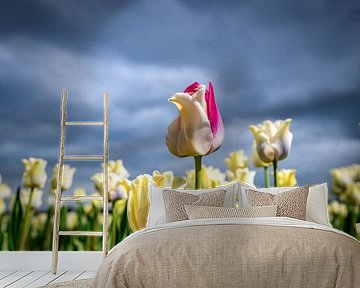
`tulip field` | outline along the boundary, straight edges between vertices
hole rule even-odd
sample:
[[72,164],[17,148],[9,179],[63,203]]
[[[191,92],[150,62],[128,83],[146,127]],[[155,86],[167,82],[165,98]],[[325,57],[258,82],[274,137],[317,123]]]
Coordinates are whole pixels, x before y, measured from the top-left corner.
[[[54,207],[51,202],[45,212],[43,208],[43,188],[47,178],[44,173],[46,165],[46,160],[30,158],[23,164],[37,167],[42,170],[35,171],[26,166],[23,177],[22,186],[12,193],[10,188],[4,181],[0,185],[0,244],[1,250],[51,250]],[[120,160],[110,162],[111,180],[109,195],[110,206],[109,223],[109,246],[113,246],[134,231],[144,228],[146,224],[147,211],[149,203],[147,197],[148,181],[151,180],[163,187],[194,187],[194,170],[187,170],[184,177],[177,177],[170,171],[163,172],[155,171],[150,175],[140,175],[132,180],[128,180],[127,171]],[[355,224],[360,221],[359,205],[360,201],[357,178],[360,173],[360,164],[330,170],[333,177],[332,191],[339,198],[329,203],[330,220],[333,226],[354,236],[356,235]],[[235,179],[252,184],[256,172],[248,168],[247,164],[248,160],[243,151],[231,152],[225,161],[229,169],[224,173],[216,168],[203,166],[203,187],[209,188],[218,186]],[[75,207],[62,206],[60,225],[60,230],[102,230],[102,204],[96,201],[86,203],[77,203]],[[80,236],[73,237],[61,236],[59,250],[101,250],[101,238]],[[296,174],[294,169],[279,170],[278,177],[278,183],[282,186],[296,186]],[[67,165],[63,189],[71,189],[72,178],[75,172],[74,168]],[[99,177],[93,176],[92,180],[96,189],[101,192]],[[73,195],[85,195],[84,189],[77,188],[73,191]],[[348,178],[353,176],[354,182],[346,183]],[[51,200],[53,197],[53,191],[48,191]],[[55,176],[50,181],[54,187]]]
[[[150,174],[139,175],[131,180],[127,169],[123,166],[123,160],[109,161],[109,185],[108,189],[109,209],[109,247],[111,248],[133,232],[145,228],[149,209],[148,188],[149,180],[161,187],[183,188],[187,189],[202,188],[213,188],[234,180],[254,185],[254,178],[257,171],[250,169],[249,160],[242,149],[230,153],[224,160],[228,168],[224,173],[220,169],[210,166],[201,165],[201,161],[195,163],[195,169],[185,171],[185,176],[175,176],[172,171],[154,171]],[[56,176],[58,168],[55,164],[52,175],[49,179],[46,171],[47,161],[39,158],[23,159],[24,171],[18,187],[9,187],[0,174],[0,250],[51,250],[54,209],[54,197],[57,184]],[[297,185],[296,169],[284,169],[278,170],[277,163],[285,159],[289,153],[292,137],[292,133],[288,130],[292,119],[274,121],[266,121],[262,124],[253,125],[249,127],[254,137],[254,147],[251,159],[252,166],[261,170],[266,187],[292,187]],[[354,164],[349,166],[331,169],[332,181],[330,192],[335,195],[336,199],[330,202],[328,206],[331,222],[334,227],[358,238],[354,224],[360,222],[360,164]],[[102,205],[101,201],[78,202],[73,206],[62,206],[60,215],[60,230],[102,231]],[[81,236],[60,236],[59,250],[101,250],[101,238]],[[87,195],[85,189],[81,188],[72,189],[72,184],[76,169],[68,165],[64,165],[64,176],[61,186],[62,192],[69,191],[76,196]],[[102,173],[96,173],[89,179],[93,184],[97,195],[102,192]],[[186,150],[175,150],[173,141],[168,134],[167,141],[170,152],[183,156]],[[194,147],[185,143],[183,147]],[[273,171],[271,181],[269,171]],[[49,187],[48,192],[44,191],[45,187]],[[47,199],[47,203],[42,203]]]

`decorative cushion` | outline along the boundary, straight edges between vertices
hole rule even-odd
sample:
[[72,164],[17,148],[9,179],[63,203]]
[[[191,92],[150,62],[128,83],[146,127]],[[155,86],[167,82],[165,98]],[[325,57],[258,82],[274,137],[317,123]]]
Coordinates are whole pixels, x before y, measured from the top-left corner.
[[222,190],[200,194],[201,195],[195,195],[184,192],[180,192],[172,190],[163,190],[163,197],[165,206],[165,210],[166,222],[173,222],[185,220],[189,220],[184,206],[187,205],[215,206],[220,207],[224,205],[224,202],[226,191]]
[[250,189],[246,189],[245,193],[246,192],[249,203],[252,206],[261,206],[278,205],[277,213],[276,215],[280,217],[288,217],[297,219],[302,220],[306,220],[306,207],[309,190],[309,187],[300,187],[292,190],[288,191],[275,195],[270,193],[260,192]]
[[185,209],[189,219],[193,219],[216,218],[239,218],[262,217],[275,217],[277,213],[277,205],[271,206],[254,207],[246,208],[242,208],[220,207],[198,206],[190,205],[185,205]]
[[[153,181],[149,180],[148,194],[150,205],[149,212],[147,220],[147,227],[152,227],[155,225],[161,224],[166,222],[165,215],[165,209],[163,197],[163,191],[171,188],[164,188],[158,187]],[[171,189],[177,191],[183,191],[187,193],[195,195],[199,195],[204,193],[213,192],[221,190],[225,190],[226,192],[225,198],[223,206],[230,207],[235,207],[235,200],[239,190],[239,182],[236,180],[227,184],[219,186],[215,188],[205,189],[192,190],[188,189]]]
[[[310,185],[309,190],[306,211],[306,221],[308,221],[320,224],[327,226],[332,227],[329,220],[329,216],[327,207],[328,199],[328,190],[327,183],[321,183],[323,184]],[[273,187],[269,188],[258,188],[257,191],[270,193],[276,195],[280,193],[294,189],[294,187]],[[245,189],[241,188],[241,192],[242,204],[240,207],[249,207],[247,197],[245,193]],[[239,197],[240,200],[240,194]]]

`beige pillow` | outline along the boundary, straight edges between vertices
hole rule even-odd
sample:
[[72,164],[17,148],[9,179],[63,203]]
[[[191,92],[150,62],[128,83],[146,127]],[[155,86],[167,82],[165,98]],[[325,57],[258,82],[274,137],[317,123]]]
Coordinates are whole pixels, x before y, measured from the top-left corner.
[[262,217],[275,217],[277,213],[277,205],[269,206],[256,207],[244,208],[218,207],[201,206],[185,205],[185,209],[189,219],[193,219],[216,218],[239,218]]
[[184,192],[180,192],[172,190],[164,190],[163,195],[165,210],[165,214],[166,222],[172,222],[185,220],[189,220],[184,205],[215,206],[220,207],[224,205],[224,201],[226,193],[225,189],[213,192],[204,193],[199,195],[195,195]]
[[309,191],[309,186],[305,187],[301,187],[278,194],[274,195],[270,193],[259,192],[255,190],[249,189],[245,190],[250,206],[261,206],[278,205],[277,216],[282,217],[288,217],[302,220],[306,220],[306,209],[307,199]]

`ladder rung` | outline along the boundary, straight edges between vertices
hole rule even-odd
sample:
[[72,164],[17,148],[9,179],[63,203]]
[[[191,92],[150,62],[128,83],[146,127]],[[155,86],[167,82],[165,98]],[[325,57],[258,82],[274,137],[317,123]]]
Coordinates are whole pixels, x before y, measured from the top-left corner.
[[68,121],[64,123],[66,124],[64,125],[71,126],[83,126],[81,125],[90,126],[100,126],[104,125],[104,122],[98,121]]
[[101,155],[71,155],[65,156],[64,154],[63,159],[66,160],[80,161],[83,160],[96,161],[100,161],[104,160],[104,157]]
[[93,201],[97,200],[99,201],[103,201],[103,196],[62,196],[61,199],[61,201]]
[[59,231],[59,235],[74,236],[102,236],[103,234],[103,232],[93,231]]

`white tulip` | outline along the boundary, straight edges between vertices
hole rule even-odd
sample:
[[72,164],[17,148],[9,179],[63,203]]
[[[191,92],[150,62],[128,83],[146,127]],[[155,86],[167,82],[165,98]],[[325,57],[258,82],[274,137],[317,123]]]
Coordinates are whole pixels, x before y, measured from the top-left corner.
[[[70,189],[70,188],[72,184],[74,175],[76,171],[76,168],[74,168],[69,165],[65,164],[64,166],[63,164],[63,175],[61,189],[63,191]],[[56,164],[53,170],[53,175],[51,183],[51,187],[55,192],[57,185],[57,180],[58,168],[58,164]]]
[[42,199],[43,191],[37,188],[23,188],[20,193],[20,201],[24,209],[29,203],[31,191],[31,189],[33,189],[33,193],[32,198],[30,205],[36,209],[40,208],[42,205],[43,204]]
[[290,118],[285,120],[279,120],[272,122],[268,120],[263,122],[263,124],[254,125],[250,125],[249,127],[254,136],[256,144],[256,149],[259,157],[263,162],[267,163],[271,163],[275,161],[279,161],[285,159],[290,151],[293,135],[289,130],[289,127],[292,121]]
[[24,165],[25,169],[22,180],[23,184],[25,187],[42,189],[45,185],[46,184],[47,176],[45,169],[46,169],[47,161],[46,161],[42,159],[34,158],[31,158],[27,159],[23,159],[22,161]]

